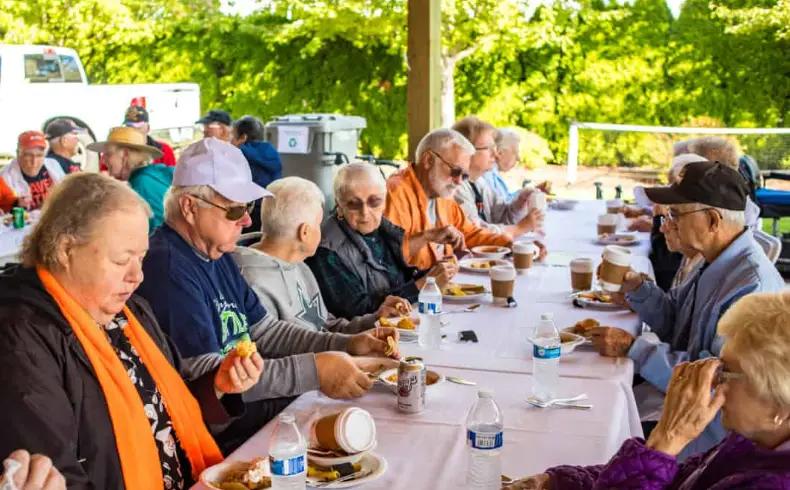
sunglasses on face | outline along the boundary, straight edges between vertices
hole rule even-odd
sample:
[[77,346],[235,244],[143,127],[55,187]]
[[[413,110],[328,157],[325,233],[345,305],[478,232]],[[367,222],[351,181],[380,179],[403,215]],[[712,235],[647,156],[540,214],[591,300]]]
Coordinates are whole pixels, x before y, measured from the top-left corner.
[[384,205],[385,201],[385,198],[381,196],[369,196],[365,201],[355,198],[349,200],[345,202],[345,207],[349,210],[358,212],[363,210],[365,206],[371,209],[377,209]]
[[431,154],[445,164],[450,170],[450,177],[454,179],[461,178],[462,180],[466,180],[469,178],[469,174],[465,172],[462,168],[456,166],[447,161],[437,153],[433,151],[430,151]]
[[254,207],[254,201],[243,205],[231,206],[226,207],[215,203],[196,195],[189,194],[193,197],[201,201],[217,208],[225,211],[225,218],[230,221],[237,221],[243,218],[247,214],[251,214]]

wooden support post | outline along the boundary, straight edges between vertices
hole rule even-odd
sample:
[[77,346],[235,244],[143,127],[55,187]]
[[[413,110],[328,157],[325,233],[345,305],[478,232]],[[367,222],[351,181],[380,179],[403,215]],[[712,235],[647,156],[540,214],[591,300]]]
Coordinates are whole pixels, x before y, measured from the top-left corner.
[[408,0],[408,87],[407,91],[409,160],[413,161],[417,145],[423,136],[441,125],[441,0]]

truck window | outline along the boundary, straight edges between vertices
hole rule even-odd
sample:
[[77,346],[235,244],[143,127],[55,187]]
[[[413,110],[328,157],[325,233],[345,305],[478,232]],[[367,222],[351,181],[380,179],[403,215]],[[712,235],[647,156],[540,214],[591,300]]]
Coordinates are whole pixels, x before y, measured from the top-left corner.
[[42,54],[28,54],[24,56],[25,72],[25,79],[32,83],[64,82],[59,59],[56,57],[46,56]]
[[64,55],[60,55],[61,67],[65,82],[70,83],[82,83],[82,76],[76,58],[72,56]]

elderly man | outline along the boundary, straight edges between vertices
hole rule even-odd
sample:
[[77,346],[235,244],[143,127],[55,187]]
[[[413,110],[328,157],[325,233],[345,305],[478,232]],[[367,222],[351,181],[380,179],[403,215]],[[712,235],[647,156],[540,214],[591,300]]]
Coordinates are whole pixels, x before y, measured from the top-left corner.
[[215,109],[209,111],[209,112],[195,123],[202,125],[204,138],[216,138],[226,142],[230,142],[232,137],[232,126],[233,120],[229,113],[223,110]]
[[261,213],[262,239],[250,247],[238,247],[233,256],[244,277],[256,293],[269,314],[277,319],[289,321],[315,331],[331,331],[347,333],[357,333],[374,327],[378,316],[392,316],[398,314],[398,305],[404,313],[410,310],[410,303],[400,298],[389,296],[377,312],[348,319],[336,317],[328,312],[316,279],[304,260],[314,255],[321,239],[324,196],[316,184],[298,177],[286,177],[271,184],[267,189],[274,194],[274,199],[264,199]]
[[[722,343],[716,332],[717,321],[738,298],[753,292],[778,292],[785,286],[782,278],[754,240],[751,231],[745,227],[744,211],[748,189],[744,180],[738,172],[721,163],[704,161],[686,164],[680,182],[667,187],[645,189],[651,201],[668,207],[667,219],[675,231],[682,246],[702,254],[705,262],[684,284],[666,293],[642,275],[632,272],[626,274],[623,286],[627,302],[653,330],[636,338],[621,329],[600,327],[593,332],[594,343],[602,354],[610,356],[628,356],[634,361],[636,372],[649,383],[637,397],[643,399],[640,408],[644,418],[648,405],[656,401],[655,389],[665,394],[673,367],[679,362],[719,355]],[[687,450],[689,454],[710,448],[725,435],[719,423],[713,423]]]
[[21,202],[29,209],[39,209],[42,205],[52,187],[66,176],[57,161],[45,157],[48,145],[44,134],[39,131],[28,131],[21,134],[18,139],[17,158],[1,170],[0,175]]
[[389,193],[384,214],[391,222],[404,230],[403,255],[412,266],[425,270],[457,251],[462,251],[469,247],[481,245],[495,245],[510,246],[513,240],[507,235],[493,232],[476,225],[465,216],[463,211],[453,199],[453,195],[468,177],[470,158],[476,151],[474,146],[460,133],[452,129],[437,129],[426,135],[419,143],[416,152],[416,163],[390,177],[387,183]]
[[461,184],[454,197],[465,213],[467,218],[476,224],[491,231],[515,237],[537,229],[545,214],[539,209],[528,210],[528,200],[533,190],[520,190],[513,199],[503,198],[490,187],[483,175],[495,166],[496,145],[495,140],[497,131],[492,125],[473,116],[459,120],[452,128],[463,135],[473,144],[475,151],[470,160],[468,180]]
[[185,149],[175,170],[173,185],[165,200],[165,224],[153,234],[143,265],[145,280],[137,292],[149,301],[160,325],[176,345],[184,358],[189,375],[196,378],[220,364],[223,355],[236,347],[239,341],[252,340],[266,360],[260,382],[243,396],[248,408],[245,416],[218,432],[217,439],[226,451],[244,441],[290,402],[290,397],[318,389],[332,397],[353,397],[362,395],[372,384],[368,377],[345,351],[358,355],[391,353],[385,338],[397,335],[392,329],[349,335],[311,331],[289,322],[279,321],[269,316],[253,290],[248,286],[230,255],[242,230],[250,221],[250,203],[271,194],[252,181],[251,173],[243,154],[232,145],[213,138],[206,138]]
[[46,157],[56,160],[61,166],[64,173],[68,174],[81,171],[81,165],[73,160],[78,151],[79,137],[79,133],[84,130],[80,128],[70,119],[60,118],[52,121],[47,125],[45,131],[46,137],[49,143],[49,151]]

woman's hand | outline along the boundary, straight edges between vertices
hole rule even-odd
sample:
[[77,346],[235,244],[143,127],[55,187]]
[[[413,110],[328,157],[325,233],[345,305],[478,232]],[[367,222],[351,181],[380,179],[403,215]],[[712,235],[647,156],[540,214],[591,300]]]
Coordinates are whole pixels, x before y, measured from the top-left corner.
[[428,272],[427,276],[434,277],[439,288],[446,286],[458,272],[459,268],[457,261],[441,261],[434,265]]
[[250,356],[245,358],[240,357],[234,349],[224,358],[215,376],[215,389],[219,395],[243,393],[256,384],[257,384],[263,371],[264,362],[261,356],[256,352]]
[[546,473],[536,475],[517,480],[507,485],[502,487],[502,490],[551,490],[551,485],[550,476]]
[[375,314],[379,317],[392,317],[408,315],[410,314],[412,309],[410,303],[403,298],[391,295],[386,297],[384,301]]
[[8,477],[19,490],[66,490],[66,481],[48,457],[40,454],[31,455],[25,450],[17,450],[10,454],[3,463],[4,469],[4,478],[0,480],[0,484]]
[[611,327],[594,327],[591,332],[591,336],[593,345],[600,355],[607,357],[623,357],[627,356],[629,350],[635,339],[631,334],[619,328]]
[[717,387],[712,395],[714,377],[721,363],[720,359],[711,358],[690,363],[681,363],[674,368],[665,399],[665,404],[660,421],[649,437],[646,446],[675,457],[693,440],[697,437],[714,418],[725,402],[726,384]]
[[517,225],[524,233],[537,230],[542,223],[545,217],[545,213],[541,209],[533,208],[529,212]]

